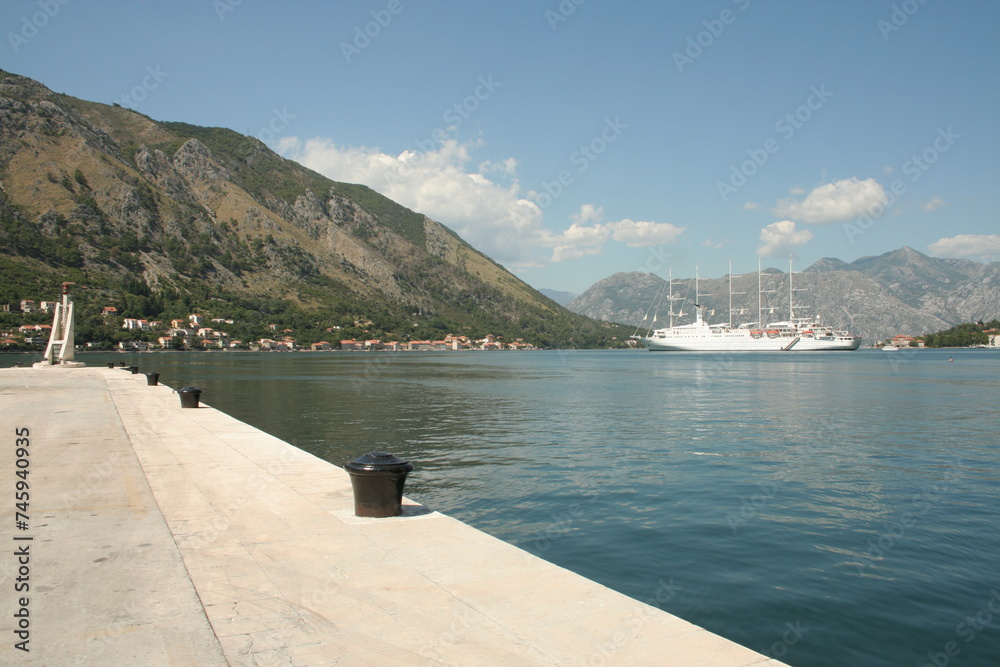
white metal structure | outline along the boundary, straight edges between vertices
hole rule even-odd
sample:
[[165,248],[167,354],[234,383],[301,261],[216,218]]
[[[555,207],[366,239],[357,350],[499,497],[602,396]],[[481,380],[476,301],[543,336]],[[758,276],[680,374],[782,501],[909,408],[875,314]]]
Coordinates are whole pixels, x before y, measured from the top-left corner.
[[69,286],[75,283],[66,282],[62,284],[62,294],[61,301],[56,304],[50,337],[42,361],[34,364],[35,367],[55,366],[72,367],[84,367],[85,363],[73,360],[75,356],[74,339],[74,323],[73,304],[69,297]]

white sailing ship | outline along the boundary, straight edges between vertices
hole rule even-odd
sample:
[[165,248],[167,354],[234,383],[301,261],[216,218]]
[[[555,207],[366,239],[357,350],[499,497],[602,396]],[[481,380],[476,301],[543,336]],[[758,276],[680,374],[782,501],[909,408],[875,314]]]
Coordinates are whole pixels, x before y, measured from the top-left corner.
[[793,304],[791,260],[789,264],[789,316],[787,320],[763,324],[761,297],[760,271],[758,267],[758,321],[737,325],[732,324],[732,273],[730,269],[730,323],[711,324],[705,319],[706,306],[699,301],[697,273],[695,284],[695,319],[693,323],[674,326],[674,317],[684,313],[674,313],[673,278],[669,280],[669,326],[650,331],[646,336],[635,335],[631,337],[640,341],[651,351],[799,351],[822,350],[857,350],[860,346],[862,337],[822,324],[818,318],[796,317]]

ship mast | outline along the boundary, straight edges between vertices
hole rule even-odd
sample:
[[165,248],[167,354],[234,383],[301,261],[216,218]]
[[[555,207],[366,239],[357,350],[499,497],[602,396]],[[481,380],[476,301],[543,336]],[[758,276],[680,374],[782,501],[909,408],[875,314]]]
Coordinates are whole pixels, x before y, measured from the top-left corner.
[[677,300],[683,300],[683,297],[673,295],[673,288],[672,267],[669,274],[669,284],[670,288],[668,294],[668,300],[670,303],[670,327],[673,328],[674,324],[674,317],[684,316],[683,307],[682,305],[680,312],[675,313],[673,310],[673,303]]
[[673,284],[672,273],[672,267],[668,271],[668,283],[669,287],[668,292],[669,314],[669,328],[673,329],[674,323],[673,300],[672,288]]
[[[732,282],[734,277],[739,277],[732,274],[732,261],[730,258],[729,263],[729,328],[733,328],[733,317],[732,298],[734,293],[732,290]],[[735,294],[745,294],[745,292],[735,292]],[[744,309],[741,307],[741,314],[743,314]]]
[[794,320],[793,297],[794,288],[793,290],[792,263],[792,256],[790,253],[789,258],[789,278],[788,282],[789,288],[789,321],[791,324]]
[[793,296],[794,291],[808,291],[808,288],[793,288],[792,283],[792,255],[789,255],[789,320],[790,322],[794,321]]
[[705,308],[700,302],[700,298],[703,296],[710,296],[707,294],[701,294],[699,290],[699,268],[697,263],[696,266],[695,289],[695,294],[696,322],[698,324],[704,323],[703,315]]
[[762,290],[761,277],[761,258],[759,255],[758,258],[758,321],[757,323],[759,328],[763,329],[762,309],[761,288]]

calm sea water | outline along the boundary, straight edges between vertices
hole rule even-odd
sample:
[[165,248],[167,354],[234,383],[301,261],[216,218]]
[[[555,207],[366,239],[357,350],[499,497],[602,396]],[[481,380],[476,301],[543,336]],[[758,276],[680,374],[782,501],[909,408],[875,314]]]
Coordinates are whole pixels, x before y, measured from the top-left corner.
[[[1000,352],[990,350],[860,351],[848,353],[703,354],[632,352],[431,353],[229,353],[81,355],[91,366],[121,359],[161,373],[161,381],[176,388],[193,384],[203,389],[203,401],[338,465],[371,450],[388,450],[415,463],[406,495],[572,570],[762,652],[799,666],[888,665],[1000,665],[1000,456],[998,411]],[[6,356],[0,365],[25,359]]]

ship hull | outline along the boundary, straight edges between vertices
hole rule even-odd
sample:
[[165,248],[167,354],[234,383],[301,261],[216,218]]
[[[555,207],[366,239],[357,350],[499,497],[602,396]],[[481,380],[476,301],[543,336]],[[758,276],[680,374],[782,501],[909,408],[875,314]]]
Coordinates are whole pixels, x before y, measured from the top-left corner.
[[861,337],[847,336],[817,337],[799,336],[754,337],[745,331],[730,331],[726,332],[685,333],[647,336],[639,338],[650,351],[724,352],[731,351],[847,351],[859,349],[861,342]]

